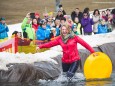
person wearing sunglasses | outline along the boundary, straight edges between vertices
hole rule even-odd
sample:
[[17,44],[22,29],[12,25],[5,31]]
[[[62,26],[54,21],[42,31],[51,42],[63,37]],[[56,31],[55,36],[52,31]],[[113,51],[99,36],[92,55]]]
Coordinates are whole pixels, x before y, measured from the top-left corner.
[[82,17],[81,23],[83,27],[84,35],[92,35],[92,26],[94,23],[92,19],[90,18],[87,12],[84,12],[83,15],[83,19]]

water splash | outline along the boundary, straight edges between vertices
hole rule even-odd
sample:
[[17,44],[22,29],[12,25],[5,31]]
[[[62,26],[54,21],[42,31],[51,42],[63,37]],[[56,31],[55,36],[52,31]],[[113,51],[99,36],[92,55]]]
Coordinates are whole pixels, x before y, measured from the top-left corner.
[[41,84],[41,86],[44,84],[45,86],[47,84],[49,86],[54,86],[55,84],[59,84],[57,85],[61,86],[71,83],[81,82],[85,80],[85,78],[83,74],[81,73],[76,73],[70,82],[69,80],[68,80],[65,73],[64,73],[60,74],[60,75],[57,79],[53,80],[46,80],[48,81],[44,80],[39,80],[39,84]]

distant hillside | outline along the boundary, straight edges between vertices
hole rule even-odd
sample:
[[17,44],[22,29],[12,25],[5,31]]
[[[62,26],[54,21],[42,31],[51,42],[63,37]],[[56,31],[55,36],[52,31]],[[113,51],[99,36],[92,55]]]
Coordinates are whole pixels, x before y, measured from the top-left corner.
[[[28,12],[39,12],[42,18],[42,15],[45,11],[45,7],[48,12],[53,11],[55,11],[55,0],[1,0],[0,3],[0,17],[3,16],[7,19],[7,23],[10,24],[22,22],[23,19]],[[93,3],[96,2],[115,2],[115,0],[61,0],[64,8],[68,15],[69,14],[77,7],[81,9],[81,12],[85,7],[89,7],[91,11],[92,10],[93,10],[97,8],[100,9],[106,8],[115,7],[115,3]]]

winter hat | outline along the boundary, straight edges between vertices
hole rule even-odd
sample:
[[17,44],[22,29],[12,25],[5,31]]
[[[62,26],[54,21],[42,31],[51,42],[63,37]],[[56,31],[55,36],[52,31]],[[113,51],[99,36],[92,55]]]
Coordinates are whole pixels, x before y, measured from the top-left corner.
[[47,20],[43,19],[40,21],[40,25],[42,25],[46,23],[46,21]]
[[39,16],[39,13],[35,13],[35,16]]
[[5,20],[5,19],[6,18],[2,17],[1,16],[0,21]]
[[73,29],[77,27],[77,24],[75,22],[72,26],[72,30]]

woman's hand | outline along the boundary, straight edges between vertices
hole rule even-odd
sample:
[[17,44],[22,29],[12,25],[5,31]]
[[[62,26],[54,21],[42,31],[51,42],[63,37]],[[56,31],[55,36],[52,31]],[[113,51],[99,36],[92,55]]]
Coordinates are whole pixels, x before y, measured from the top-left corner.
[[94,58],[95,57],[99,55],[98,53],[93,53]]

